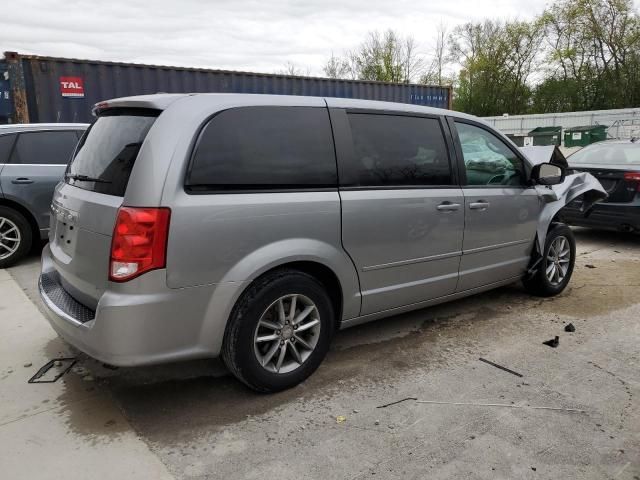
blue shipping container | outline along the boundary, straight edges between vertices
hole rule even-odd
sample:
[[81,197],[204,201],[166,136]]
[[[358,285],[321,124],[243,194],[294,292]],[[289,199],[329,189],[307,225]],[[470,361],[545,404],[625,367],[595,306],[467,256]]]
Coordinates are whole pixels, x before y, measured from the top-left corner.
[[145,65],[23,55],[13,52],[5,52],[5,59],[0,61],[0,70],[6,67],[13,100],[12,121],[16,123],[39,122],[91,122],[91,109],[95,103],[112,98],[161,92],[174,93],[213,92],[273,94],[352,98],[408,103],[443,108],[451,108],[451,87],[348,80],[190,68]]

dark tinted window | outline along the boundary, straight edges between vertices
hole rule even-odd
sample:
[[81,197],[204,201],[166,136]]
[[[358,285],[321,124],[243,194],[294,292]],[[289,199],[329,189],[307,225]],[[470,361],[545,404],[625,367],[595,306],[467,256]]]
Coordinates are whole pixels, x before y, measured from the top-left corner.
[[9,134],[5,135],[0,135],[0,164],[4,163],[8,163],[9,157],[16,135],[14,134]]
[[348,114],[354,148],[353,163],[343,166],[344,177],[340,182],[346,186],[427,186],[448,185],[452,183],[451,172],[448,154],[440,123],[437,119],[405,116],[368,114]]
[[525,178],[523,164],[519,157],[501,140],[493,134],[477,126],[455,122],[463,153],[467,181],[467,185],[497,185],[520,186],[525,184]]
[[11,163],[24,164],[68,164],[78,139],[74,131],[46,131],[44,132],[38,132],[20,133],[11,156]]
[[90,128],[79,144],[75,157],[70,165],[66,175],[66,182],[75,186],[88,190],[111,195],[124,196],[131,172],[141,146],[148,132],[158,115],[157,111],[127,109],[107,111],[100,116]]
[[189,189],[194,191],[225,190],[336,187],[337,179],[335,157],[328,113],[325,108],[300,107],[247,107],[232,109],[219,113],[206,125],[201,134],[195,151],[186,184]]

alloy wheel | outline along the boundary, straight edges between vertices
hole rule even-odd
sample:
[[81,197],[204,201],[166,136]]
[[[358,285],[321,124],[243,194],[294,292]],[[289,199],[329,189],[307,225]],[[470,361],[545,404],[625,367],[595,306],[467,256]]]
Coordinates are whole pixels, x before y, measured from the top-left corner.
[[298,368],[307,360],[314,350],[318,342],[321,325],[318,308],[313,301],[304,295],[296,294],[290,294],[281,297],[270,305],[261,316],[254,334],[254,351],[259,364],[269,372],[280,374],[288,373]]
[[21,243],[21,235],[18,226],[11,220],[5,217],[0,217],[0,260],[3,260],[15,254],[19,248]]
[[558,236],[553,240],[547,253],[546,262],[546,269],[545,271],[547,278],[552,285],[556,286],[561,284],[564,280],[568,272],[571,258],[571,251],[569,242],[565,236]]

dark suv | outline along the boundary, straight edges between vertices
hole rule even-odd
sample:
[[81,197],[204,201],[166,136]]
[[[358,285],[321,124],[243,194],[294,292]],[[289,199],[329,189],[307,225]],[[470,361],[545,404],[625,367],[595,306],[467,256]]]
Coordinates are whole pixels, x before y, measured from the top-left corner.
[[49,223],[50,205],[55,186],[62,178],[69,160],[78,141],[88,126],[84,124],[20,124],[0,126],[0,268],[10,266],[26,254],[29,250],[34,239],[47,239]]

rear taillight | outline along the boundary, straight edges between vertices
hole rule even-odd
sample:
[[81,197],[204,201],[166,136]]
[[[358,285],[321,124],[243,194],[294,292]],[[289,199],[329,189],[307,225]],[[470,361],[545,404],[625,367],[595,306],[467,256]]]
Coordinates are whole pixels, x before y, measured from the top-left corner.
[[112,239],[109,272],[109,280],[117,282],[124,282],[136,277],[148,271],[166,267],[166,249],[170,217],[170,208],[151,208],[121,207],[118,212]]
[[639,193],[640,191],[640,172],[628,172],[624,173],[624,180],[632,182],[636,182],[636,189]]

